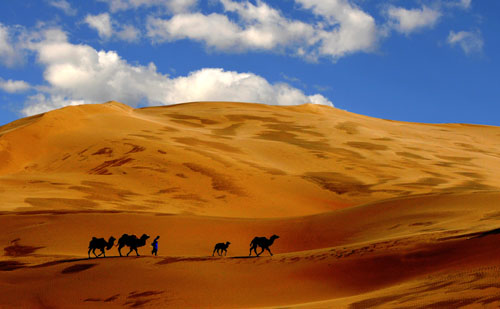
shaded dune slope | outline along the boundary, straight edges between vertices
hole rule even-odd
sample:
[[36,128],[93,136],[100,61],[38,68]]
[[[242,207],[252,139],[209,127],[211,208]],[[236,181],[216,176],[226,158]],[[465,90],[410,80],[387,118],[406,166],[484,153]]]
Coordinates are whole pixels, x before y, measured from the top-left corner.
[[133,210],[235,217],[271,217],[308,215],[390,198],[420,194],[498,190],[500,186],[500,129],[495,127],[452,124],[437,125],[406,123],[370,118],[323,106],[309,105],[284,107],[236,103],[195,103],[153,108],[134,109],[119,103],[111,102],[106,104],[69,107],[21,120],[0,128],[0,181],[2,187],[19,193],[4,197],[4,210],[31,210],[60,208]]
[[[458,124],[420,124],[375,119],[328,107],[311,105],[284,107],[242,103],[213,102],[135,109],[113,101],[105,104],[69,107],[24,119],[0,127],[0,199],[0,244],[4,250],[0,260],[0,307],[92,307],[215,307],[404,308],[479,306],[500,307],[499,263],[500,249],[500,127]],[[87,245],[92,236],[117,238],[123,233],[161,235],[159,257],[151,257],[149,244],[139,249],[141,257],[119,258],[116,246],[106,253],[109,258],[87,260]],[[250,240],[255,236],[266,236],[281,235],[270,248],[275,255],[248,259]],[[211,257],[214,243],[231,241],[227,258]]]

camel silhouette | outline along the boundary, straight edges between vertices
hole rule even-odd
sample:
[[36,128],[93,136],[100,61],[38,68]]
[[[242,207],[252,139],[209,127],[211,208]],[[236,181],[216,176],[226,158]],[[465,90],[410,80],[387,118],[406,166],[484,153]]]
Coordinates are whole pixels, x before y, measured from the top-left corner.
[[229,241],[225,243],[218,243],[215,245],[214,250],[212,255],[213,257],[215,253],[217,250],[217,253],[220,257],[222,254],[222,252],[225,252],[225,255],[227,255],[227,249],[230,243]]
[[[274,240],[279,238],[280,237],[276,235],[272,235],[269,240],[265,237],[256,237],[251,241],[250,246],[251,246],[249,255],[250,257],[252,253],[252,249],[255,252],[256,256],[260,256],[260,254],[262,254],[264,250],[266,250],[270,253],[271,257],[273,255],[269,248],[274,242]],[[261,246],[262,250],[260,253],[257,253],[256,248]]]
[[[115,239],[112,235],[107,242],[104,238],[99,238],[93,237],[91,241],[89,243],[88,257],[90,260],[90,256],[91,250],[95,256],[96,258],[102,255],[105,257],[105,250],[109,250],[113,247]],[[98,255],[96,255],[95,252],[96,249],[98,249],[102,252]]]
[[139,254],[137,250],[138,247],[141,247],[145,245],[146,241],[150,236],[146,235],[148,234],[143,234],[139,240],[136,235],[133,235],[123,234],[118,241],[118,249],[120,256],[122,256],[121,251],[121,249],[125,246],[126,246],[130,247],[130,251],[127,253],[127,257],[133,251],[135,251],[137,256],[139,256]]

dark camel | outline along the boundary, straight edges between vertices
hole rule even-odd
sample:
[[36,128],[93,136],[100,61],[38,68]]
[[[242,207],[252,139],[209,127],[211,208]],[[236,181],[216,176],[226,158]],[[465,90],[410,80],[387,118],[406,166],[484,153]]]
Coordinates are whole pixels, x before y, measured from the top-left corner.
[[[113,247],[115,239],[112,235],[107,242],[104,238],[99,238],[93,237],[89,244],[88,256],[90,260],[90,252],[92,251],[96,258],[102,255],[105,257],[105,250],[109,250]],[[95,252],[96,249],[98,249],[102,252],[98,255],[96,255]]]
[[[265,237],[255,237],[250,244],[251,248],[250,249],[249,257],[252,253],[252,249],[255,252],[256,256],[260,256],[260,254],[262,254],[264,250],[266,250],[270,253],[271,257],[273,255],[269,248],[274,242],[274,240],[279,238],[280,237],[276,235],[272,235],[269,240]],[[256,248],[261,246],[262,250],[260,253],[257,253]]]
[[130,251],[127,253],[127,257],[133,251],[135,251],[137,256],[139,256],[139,254],[137,250],[138,247],[142,247],[146,244],[146,240],[150,237],[146,234],[143,234],[139,240],[136,235],[133,235],[123,234],[119,240],[118,241],[118,249],[120,256],[122,256],[121,251],[121,249],[125,246],[126,246],[130,247]]
[[224,253],[225,251],[225,255],[227,255],[227,249],[230,243],[231,242],[228,242],[224,243],[217,243],[214,248],[214,250],[212,255],[213,257],[215,252],[217,252],[218,255],[221,256],[223,251]]

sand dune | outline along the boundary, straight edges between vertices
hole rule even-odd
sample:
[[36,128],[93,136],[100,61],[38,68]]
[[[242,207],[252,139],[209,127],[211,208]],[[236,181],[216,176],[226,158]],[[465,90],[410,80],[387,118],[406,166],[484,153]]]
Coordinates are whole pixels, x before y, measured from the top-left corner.
[[495,127],[463,125],[431,125],[396,122],[370,118],[327,107],[311,105],[284,107],[231,103],[196,103],[136,110],[116,102],[100,105],[68,107],[28,119],[23,119],[0,128],[0,157],[4,163],[0,168],[4,210],[34,210],[58,208],[77,209],[109,209],[192,214],[231,217],[273,217],[310,215],[389,198],[420,194],[500,189],[500,152],[499,129]]
[[[499,264],[500,192],[500,127],[457,124],[419,124],[376,119],[322,106],[310,105],[284,107],[242,103],[194,103],[163,107],[134,109],[114,101],[104,104],[69,107],[13,122],[0,128],[0,184],[1,210],[0,243],[4,248],[0,263],[0,306],[11,307],[249,307],[372,308],[488,306],[500,306]],[[119,258],[116,246],[107,253],[107,259],[87,259],[87,245],[92,236],[117,238],[124,233],[161,235],[159,257],[151,257],[149,244],[139,249],[141,257]],[[248,258],[249,244],[253,236],[281,235],[271,247],[274,257]],[[227,257],[211,257],[215,242],[231,241]]]

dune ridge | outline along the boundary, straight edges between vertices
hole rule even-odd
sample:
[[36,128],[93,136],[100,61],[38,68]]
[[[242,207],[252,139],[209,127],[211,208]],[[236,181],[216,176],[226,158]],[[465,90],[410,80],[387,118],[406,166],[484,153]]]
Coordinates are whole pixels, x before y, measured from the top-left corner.
[[102,208],[145,210],[168,213],[188,213],[200,215],[237,217],[271,217],[308,215],[390,198],[422,194],[500,190],[500,148],[498,127],[454,124],[416,124],[376,119],[326,107],[310,105],[287,107],[225,102],[195,103],[153,108],[133,109],[116,101],[105,104],[69,107],[15,122],[0,128],[0,157],[4,163],[0,168],[0,181],[3,187],[17,190],[21,182],[29,188],[22,194],[28,201],[8,196],[3,210],[40,209],[52,198],[73,198],[75,208],[91,208],[82,200],[90,199]]
[[[2,202],[0,209],[0,243],[4,247],[0,263],[0,307],[224,307],[375,308],[489,306],[500,306],[498,275],[500,209],[500,127],[463,124],[421,124],[378,119],[313,104],[286,107],[234,102],[201,102],[136,109],[114,101],[102,104],[74,106],[19,120],[0,127],[0,195]],[[124,233],[161,235],[159,257],[151,257],[149,244],[139,250],[141,257],[117,258],[117,247],[110,249],[106,259],[87,259],[87,245],[92,236],[117,238]],[[249,242],[255,236],[264,236],[281,235],[272,247],[273,257],[248,258]],[[214,243],[231,241],[227,258],[211,257]]]

